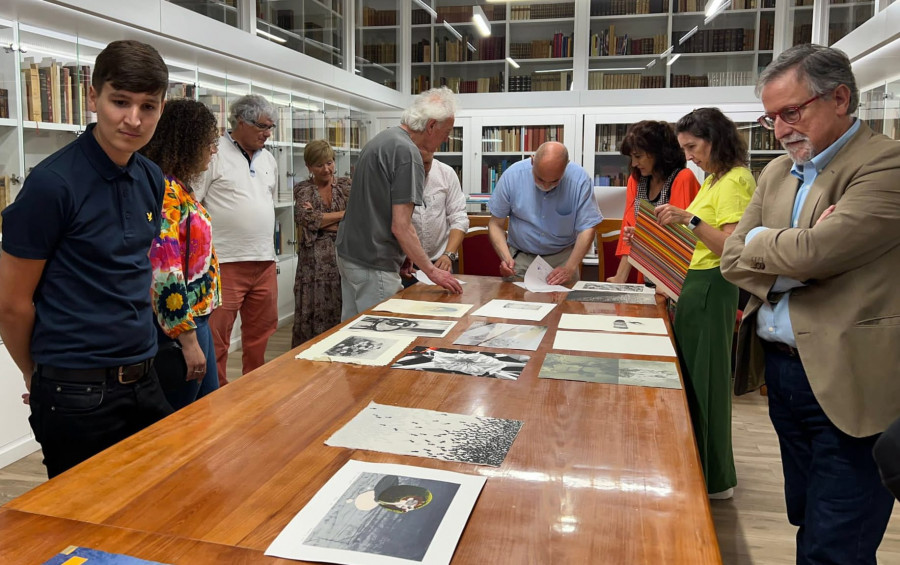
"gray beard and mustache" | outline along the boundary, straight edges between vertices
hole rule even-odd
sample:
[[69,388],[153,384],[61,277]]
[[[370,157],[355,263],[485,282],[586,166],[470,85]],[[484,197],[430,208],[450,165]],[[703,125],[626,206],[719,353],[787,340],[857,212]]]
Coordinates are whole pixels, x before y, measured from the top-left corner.
[[[793,162],[798,165],[803,165],[810,162],[814,158],[817,153],[815,149],[810,142],[808,136],[796,133],[779,140],[783,147],[788,153]],[[803,145],[793,150],[787,148],[787,144],[795,142],[804,142]]]

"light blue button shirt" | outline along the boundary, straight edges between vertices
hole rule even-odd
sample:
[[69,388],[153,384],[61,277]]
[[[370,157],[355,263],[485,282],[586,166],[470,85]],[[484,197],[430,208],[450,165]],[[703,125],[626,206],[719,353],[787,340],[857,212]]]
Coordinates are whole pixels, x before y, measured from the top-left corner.
[[503,173],[489,202],[489,209],[492,216],[500,218],[509,217],[508,240],[510,246],[530,254],[543,255],[555,254],[574,244],[579,233],[600,223],[602,219],[594,199],[591,180],[584,169],[573,163],[569,163],[558,186],[546,193],[536,186],[532,171],[531,159],[527,158],[512,165]]
[[[806,284],[789,277],[779,275],[771,290],[775,293],[784,292],[783,296],[774,306],[766,302],[759,308],[757,316],[757,335],[764,340],[783,343],[796,348],[796,344],[789,313],[790,290]],[[861,121],[855,120],[852,126],[835,142],[805,165],[794,164],[790,173],[801,181],[793,206],[791,227],[797,227],[799,216],[810,189],[819,174],[840,150],[859,129]],[[747,243],[757,234],[769,228],[759,226],[749,231],[745,239]]]

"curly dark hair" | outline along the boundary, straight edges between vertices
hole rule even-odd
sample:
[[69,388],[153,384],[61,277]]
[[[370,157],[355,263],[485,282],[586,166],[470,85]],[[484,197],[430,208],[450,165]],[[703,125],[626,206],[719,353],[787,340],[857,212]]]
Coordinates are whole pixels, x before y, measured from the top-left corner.
[[[621,147],[621,154],[630,157],[634,151],[639,151],[649,155],[654,159],[654,171],[665,179],[674,171],[686,167],[686,159],[684,153],[680,147],[672,125],[663,121],[644,120],[633,124],[628,130]],[[636,181],[640,179],[640,172],[638,168],[632,166],[632,176]]]
[[200,102],[188,99],[178,99],[167,102],[152,139],[140,152],[158,165],[166,175],[173,176],[188,185],[205,169],[204,148],[218,142],[218,131],[216,118],[208,108]]
[[681,118],[676,125],[676,134],[687,133],[708,142],[710,146],[710,166],[713,170],[709,171],[718,177],[735,167],[747,164],[748,154],[748,148],[746,140],[741,136],[732,120],[725,116],[718,108],[710,107],[696,109]]

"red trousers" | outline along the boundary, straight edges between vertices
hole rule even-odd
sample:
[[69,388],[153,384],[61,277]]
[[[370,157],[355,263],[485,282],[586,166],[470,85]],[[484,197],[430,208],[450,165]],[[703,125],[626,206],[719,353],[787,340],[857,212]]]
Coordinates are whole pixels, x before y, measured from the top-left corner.
[[222,304],[210,316],[209,323],[215,348],[218,378],[220,386],[227,384],[227,362],[232,330],[237,314],[241,314],[241,333],[243,354],[242,365],[242,374],[246,374],[264,364],[264,356],[268,339],[277,330],[277,282],[276,265],[274,261],[220,263]]

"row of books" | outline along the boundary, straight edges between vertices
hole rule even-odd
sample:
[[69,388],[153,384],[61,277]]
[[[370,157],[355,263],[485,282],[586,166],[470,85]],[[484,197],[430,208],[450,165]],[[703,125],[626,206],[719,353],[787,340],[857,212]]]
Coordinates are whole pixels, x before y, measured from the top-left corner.
[[440,86],[446,86],[455,93],[477,93],[502,92],[503,76],[501,72],[499,75],[491,77],[484,77],[473,79],[463,79],[459,77],[440,77],[438,80]]
[[588,90],[595,90],[639,89],[651,88],[665,88],[665,76],[657,75],[643,75],[639,73],[613,73],[592,71],[589,75],[588,82]]
[[668,0],[591,0],[591,16],[629,15],[659,13],[668,13],[669,9],[669,4]]
[[438,152],[461,152],[463,148],[462,132],[462,128],[454,127],[449,137],[439,146]]
[[622,142],[632,124],[598,124],[596,128],[595,139],[595,152],[616,152],[620,151]]
[[759,35],[758,50],[773,50],[774,46],[774,21],[764,17],[760,19]]
[[25,119],[29,120],[63,124],[86,125],[93,120],[88,106],[88,93],[90,85],[91,67],[87,65],[62,64],[52,58],[44,58],[37,64],[32,57],[24,58],[22,72],[25,89],[26,109]]
[[767,130],[760,127],[754,127],[752,131],[753,134],[748,145],[751,150],[781,150],[783,145],[776,139],[774,131]]
[[512,3],[510,10],[510,20],[556,19],[563,18],[574,18],[574,2],[572,3],[534,4],[517,5]]
[[753,85],[755,81],[752,71],[725,71],[721,72],[712,72],[702,75],[672,74],[671,81],[670,87],[674,88],[695,87],[724,86],[742,86]]
[[347,148],[349,140],[349,147],[353,149],[358,149],[367,141],[363,136],[365,129],[360,127],[352,122],[348,125],[344,119],[331,119],[326,121],[326,139],[333,148]]
[[570,89],[572,84],[572,77],[571,72],[564,71],[553,73],[533,73],[531,77],[531,91],[566,91]]
[[10,118],[9,109],[9,104],[8,89],[0,89],[0,119],[6,118]]
[[386,43],[364,44],[362,47],[362,57],[373,63],[386,64],[392,64],[397,62],[397,48],[396,43]]
[[412,94],[418,94],[427,90],[431,88],[431,84],[430,75],[419,75],[414,77],[413,76],[411,87]]
[[[678,51],[682,53],[698,53],[721,52],[752,51],[756,30],[739,28],[726,28],[728,29],[702,30],[698,31],[679,47]],[[688,31],[673,31],[673,37],[682,37]]]
[[510,43],[510,56],[515,59],[531,59],[554,58],[572,57],[574,54],[574,36],[570,35],[566,36],[561,33],[556,33],[551,40],[534,40],[524,43]]
[[[473,14],[473,5],[466,6],[445,6],[435,7],[437,12],[436,23],[440,23],[445,21],[449,23],[459,23],[471,21]],[[501,21],[505,19],[506,13],[506,8],[505,4],[484,4],[481,6],[486,18],[490,21]],[[431,15],[426,11],[422,9],[413,9],[411,15],[411,20],[413,25],[429,24],[432,23]]]
[[397,25],[397,10],[376,10],[376,9],[364,6],[362,9],[362,26],[390,26]]
[[[462,41],[447,37],[441,40],[435,40],[434,50],[428,40],[424,39],[412,45],[411,54],[411,62],[458,62],[503,60],[505,56],[505,36],[495,36],[476,40],[464,34]],[[476,49],[475,53],[468,49],[467,43],[472,43]]]
[[182,99],[186,98],[189,99],[195,99],[196,95],[196,85],[192,83],[174,83],[170,82],[167,91],[166,100]]
[[[0,212],[10,203],[10,176],[0,171]],[[2,228],[2,216],[0,216],[0,228]]]
[[[677,0],[673,6],[675,13],[688,12],[702,12],[706,10],[707,0]],[[761,0],[761,3],[756,0],[732,0],[730,10],[756,9],[758,3],[764,8],[774,8],[776,0]],[[796,5],[800,5],[800,0],[796,0]],[[811,5],[812,0],[809,0]]]
[[631,38],[627,35],[615,36],[615,25],[610,25],[609,29],[600,31],[591,35],[590,44],[590,56],[629,55],[638,55],[657,54],[663,52],[668,46],[668,35],[660,34],[651,37],[641,38]]
[[517,126],[495,127],[484,127],[482,133],[482,151],[486,153],[495,152],[514,152],[518,151],[531,152],[536,151],[541,144],[548,141],[563,141],[564,127],[560,126]]
[[605,175],[597,173],[594,177],[594,186],[617,186],[619,187],[627,185],[627,180],[630,173],[622,171],[616,174],[609,174]]
[[481,177],[482,181],[481,192],[484,194],[492,194],[502,174],[513,164],[520,159],[504,159],[499,162],[491,164],[485,163],[482,164],[482,173]]

